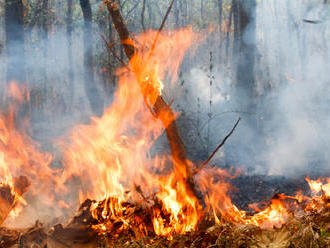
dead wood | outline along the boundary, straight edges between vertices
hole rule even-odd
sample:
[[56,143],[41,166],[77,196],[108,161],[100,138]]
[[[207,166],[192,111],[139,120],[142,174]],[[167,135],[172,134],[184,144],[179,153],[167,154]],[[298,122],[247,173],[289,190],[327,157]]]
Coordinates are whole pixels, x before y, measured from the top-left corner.
[[[165,128],[166,134],[170,147],[175,168],[176,173],[186,182],[187,191],[194,197],[198,198],[196,190],[193,181],[192,174],[192,170],[189,165],[188,162],[184,145],[181,138],[178,127],[175,120],[175,114],[170,107],[162,97],[163,96],[158,96],[152,108],[152,114],[161,121]],[[126,55],[129,60],[131,60],[135,54],[137,49],[131,44],[134,44],[130,34],[122,16],[117,2],[116,0],[106,0],[104,1],[111,16],[115,27],[118,33]],[[168,119],[174,119],[169,125],[168,123]],[[167,116],[162,115],[162,113],[167,113]],[[166,20],[167,14],[163,20]],[[173,5],[173,0],[171,5]]]
[[239,123],[241,119],[242,118],[239,118],[232,129],[231,130],[221,142],[211,154],[207,160],[201,164],[201,166],[195,171],[197,172],[203,169],[212,159],[219,150],[225,143],[230,136],[232,135]]
[[165,25],[167,19],[170,13],[173,6],[175,0],[172,0],[163,19],[161,24],[157,32],[156,36],[152,45],[150,51],[148,59],[150,58],[155,47],[158,40],[159,35],[163,29]]
[[2,227],[0,227],[0,248],[5,248],[10,247],[16,244],[18,239],[19,239],[20,235],[20,234],[17,230],[13,230]]
[[27,178],[23,176],[14,179],[14,184],[13,189],[11,186],[7,185],[0,185],[0,225],[3,223],[17,202],[19,196],[23,195],[26,191],[30,184]]

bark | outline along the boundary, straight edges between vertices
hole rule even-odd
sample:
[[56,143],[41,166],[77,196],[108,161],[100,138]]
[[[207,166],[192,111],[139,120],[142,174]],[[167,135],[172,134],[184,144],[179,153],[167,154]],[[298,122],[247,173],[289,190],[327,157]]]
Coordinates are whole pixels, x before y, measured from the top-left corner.
[[23,14],[23,5],[22,0],[5,0],[5,23],[6,41],[7,63],[7,81],[16,80],[23,83],[26,79],[25,70],[24,42],[24,37]]
[[84,75],[85,91],[91,106],[92,111],[99,116],[103,113],[103,102],[97,88],[95,84],[93,66],[93,43],[92,20],[92,12],[91,5],[89,0],[80,0],[80,3],[83,14],[84,20]]
[[[158,96],[155,103],[152,107],[152,110],[156,118],[158,118],[164,125],[166,134],[170,147],[175,168],[175,172],[186,182],[185,184],[188,193],[197,198],[197,194],[193,184],[192,173],[192,168],[189,166],[184,145],[181,138],[178,127],[174,119],[168,126],[168,117],[170,116],[174,118],[174,113],[170,107],[161,96]],[[106,1],[107,7],[110,14],[114,23],[116,29],[118,33],[126,55],[128,59],[132,59],[137,49],[133,46],[126,43],[128,40],[131,45],[133,42],[129,32],[120,12],[118,5],[116,0],[112,0],[110,1]],[[164,113],[164,112],[168,113],[168,116],[164,118],[164,116],[160,113]]]

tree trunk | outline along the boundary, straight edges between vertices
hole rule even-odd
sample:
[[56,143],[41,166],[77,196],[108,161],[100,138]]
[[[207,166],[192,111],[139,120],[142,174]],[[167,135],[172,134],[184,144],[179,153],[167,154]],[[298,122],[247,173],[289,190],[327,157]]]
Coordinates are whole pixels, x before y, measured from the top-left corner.
[[[236,78],[237,82],[236,86],[238,95],[240,100],[240,106],[246,108],[249,112],[254,111],[255,83],[254,67],[255,61],[256,43],[256,24],[255,20],[256,10],[256,0],[236,0],[236,4],[234,13],[235,29],[235,55],[238,59],[237,64]],[[240,110],[244,111],[243,109]]]
[[179,21],[179,17],[180,9],[179,11],[178,1],[175,1],[174,3],[174,7],[175,23],[175,27],[177,30],[180,26]]
[[15,80],[19,82],[25,82],[26,80],[25,68],[24,43],[24,37],[23,14],[23,5],[22,0],[5,0],[5,23],[6,41],[7,63],[7,81]]
[[218,16],[219,20],[219,30],[221,34],[222,27],[221,29],[222,21],[222,13],[223,5],[222,0],[218,0],[218,8],[219,18]]
[[145,25],[145,14],[146,4],[146,0],[143,0],[142,6],[141,19],[141,24],[144,32],[146,30]]
[[71,104],[73,103],[74,95],[74,80],[73,61],[72,42],[73,22],[72,16],[73,0],[68,0],[67,3],[67,19],[66,21],[67,25],[66,29],[67,35],[67,39],[68,59],[68,72],[69,88],[70,92],[69,93],[71,97]]
[[[254,64],[255,64],[256,40],[256,24],[255,20],[256,8],[256,0],[234,0],[233,12],[234,18],[234,61],[236,65],[235,100],[235,104],[237,108],[241,113],[244,122],[248,130],[255,130],[256,133],[260,133],[260,127],[258,122],[257,107],[256,88]],[[248,170],[254,168],[257,156],[256,151],[258,150],[257,146],[261,143],[258,137],[253,138],[251,134],[244,141],[239,143],[236,147],[240,152],[241,156]],[[238,163],[242,161],[236,161],[237,154],[231,154],[233,161],[229,161],[232,163]]]
[[92,21],[92,12],[90,2],[89,0],[80,0],[80,3],[83,14],[84,20],[84,73],[85,91],[90,103],[91,108],[94,113],[100,116],[103,111],[103,101],[102,101],[94,80],[93,61],[93,50],[92,48],[93,44]]
[[43,66],[41,66],[41,70],[42,80],[45,86],[47,83],[47,62],[48,64],[47,55],[47,51],[49,44],[49,39],[48,35],[49,27],[49,18],[48,14],[49,8],[49,0],[43,0],[42,5],[42,13],[41,26],[39,32],[41,42],[41,50],[43,62]]
[[200,7],[201,22],[202,26],[204,23],[204,0],[201,0]]

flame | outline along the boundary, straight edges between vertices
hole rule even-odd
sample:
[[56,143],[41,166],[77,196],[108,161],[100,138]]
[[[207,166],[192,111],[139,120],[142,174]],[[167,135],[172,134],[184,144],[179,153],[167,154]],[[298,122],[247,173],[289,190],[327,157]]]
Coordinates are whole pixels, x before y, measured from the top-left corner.
[[[198,221],[198,202],[187,193],[182,181],[173,171],[173,166],[170,156],[166,155],[156,156],[152,154],[152,147],[155,141],[164,131],[163,123],[154,117],[152,107],[159,96],[163,94],[164,86],[163,81],[176,82],[178,68],[185,53],[198,36],[189,27],[178,31],[161,33],[154,51],[149,51],[156,33],[152,31],[140,35],[135,39],[140,48],[131,60],[128,67],[120,68],[117,72],[119,79],[119,84],[112,104],[105,112],[101,118],[93,118],[91,126],[77,126],[71,135],[69,142],[61,144],[64,153],[65,169],[61,179],[63,183],[73,177],[78,177],[81,182],[83,195],[99,202],[92,212],[94,217],[101,219],[103,224],[95,228],[103,230],[108,228],[111,221],[105,221],[112,219],[126,224],[120,227],[124,229],[130,222],[124,217],[127,209],[122,203],[141,201],[142,193],[147,197],[153,196],[153,201],[160,201],[159,208],[153,208],[152,221],[155,233],[170,237],[174,233],[182,233],[193,230],[196,226]],[[176,117],[167,113],[159,113],[166,118],[166,123],[170,124]],[[156,171],[166,171],[172,171],[166,175]],[[165,218],[159,213],[166,212],[169,216]],[[98,213],[102,207],[102,214]],[[137,192],[137,186],[141,191]]]
[[282,196],[282,198],[277,199],[273,199],[271,200],[271,204],[264,210],[256,214],[249,219],[248,219],[247,223],[262,227],[263,228],[270,229],[274,227],[280,228],[282,225],[286,223],[290,215],[283,201],[284,196]]
[[[184,170],[180,171],[183,166],[174,166],[174,162],[168,154],[156,155],[153,149],[154,141],[163,134],[164,130],[178,115],[167,113],[160,113],[167,122],[161,122],[156,117],[153,107],[159,96],[164,95],[165,86],[163,82],[171,82],[165,87],[171,87],[177,78],[177,72],[186,51],[199,37],[189,28],[161,33],[157,45],[154,50],[150,51],[156,32],[152,31],[139,35],[132,41],[127,41],[139,49],[126,67],[118,69],[119,84],[112,104],[105,112],[101,118],[93,118],[91,125],[82,125],[75,128],[68,141],[61,144],[64,156],[64,172],[62,176],[62,184],[74,176],[80,179],[82,187],[78,198],[83,199],[90,198],[96,200],[91,211],[92,216],[99,222],[92,227],[102,233],[111,232],[115,226],[120,232],[136,226],[138,233],[148,234],[150,232],[172,239],[173,235],[194,231],[205,216],[217,223],[228,221],[240,224],[251,224],[266,228],[278,227],[284,224],[291,215],[286,204],[287,200],[302,202],[308,198],[298,194],[292,197],[281,195],[273,200],[264,209],[254,209],[257,213],[253,215],[237,208],[230,198],[231,187],[229,180],[238,174],[217,168],[205,168],[197,173],[194,178],[199,191],[204,196],[200,199],[188,192],[184,179],[186,175]],[[135,202],[144,208],[137,214]],[[196,167],[192,162],[187,161],[191,168]]]
[[318,178],[320,179],[315,180],[312,180],[308,178],[306,178],[306,180],[308,183],[311,190],[312,194],[316,195],[320,193],[321,191],[326,197],[330,197],[330,178],[324,179]]
[[179,67],[186,52],[200,37],[189,28],[174,31],[162,32],[155,48],[150,50],[157,32],[151,31],[137,36],[134,41],[137,52],[126,67],[118,69],[119,84],[112,103],[101,118],[92,118],[90,125],[80,125],[74,128],[69,137],[58,141],[63,155],[63,170],[51,169],[52,155],[40,151],[40,146],[25,132],[30,130],[27,118],[23,118],[17,126],[17,107],[24,105],[29,96],[25,88],[11,82],[6,95],[12,100],[6,111],[0,113],[0,189],[9,195],[10,201],[5,203],[0,197],[0,206],[6,206],[3,211],[0,207],[0,225],[9,214],[8,219],[14,220],[23,214],[25,206],[29,206],[29,200],[24,193],[30,183],[29,194],[40,194],[45,196],[47,206],[55,205],[64,209],[70,209],[73,205],[57,195],[69,193],[68,185],[79,184],[79,190],[71,192],[76,194],[76,200],[81,203],[88,198],[93,199],[89,212],[95,221],[91,226],[102,235],[113,231],[122,232],[133,229],[136,235],[147,235],[151,233],[172,239],[174,235],[195,231],[205,218],[216,223],[226,222],[255,225],[264,228],[280,227],[287,221],[295,210],[313,211],[321,209],[330,197],[330,178],[313,180],[306,178],[312,193],[312,197],[306,196],[299,192],[294,196],[278,195],[260,209],[259,204],[251,204],[251,208],[257,213],[253,214],[239,209],[229,197],[234,188],[229,181],[242,172],[206,167],[200,170],[190,161],[185,161],[196,173],[193,178],[201,199],[187,190],[185,165],[180,164],[167,154],[156,154],[155,141],[163,134],[165,129],[179,114],[167,111],[156,113],[154,105],[160,96],[164,96],[165,88],[170,88],[176,80]]
[[[7,88],[6,96],[8,101],[8,105],[6,109],[0,113],[0,189],[10,188],[10,192],[6,194],[12,196],[10,200],[0,199],[2,208],[1,210],[0,225],[9,214],[12,221],[22,212],[23,208],[27,203],[22,196],[28,188],[30,193],[35,195],[43,192],[46,196],[50,191],[50,185],[56,177],[54,172],[50,166],[52,158],[50,154],[40,152],[38,144],[32,140],[25,130],[29,130],[28,121],[27,117],[18,117],[18,108],[23,105],[29,98],[28,92],[23,85],[19,86],[12,81]],[[7,201],[5,205],[3,201]]]

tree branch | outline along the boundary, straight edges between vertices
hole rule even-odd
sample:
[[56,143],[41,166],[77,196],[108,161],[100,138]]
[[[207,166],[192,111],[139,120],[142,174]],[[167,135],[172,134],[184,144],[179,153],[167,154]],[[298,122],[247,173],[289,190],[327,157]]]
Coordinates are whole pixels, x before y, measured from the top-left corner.
[[[170,146],[175,172],[178,176],[181,179],[185,182],[185,186],[189,195],[198,199],[197,192],[193,183],[192,170],[189,165],[186,154],[185,148],[180,135],[178,127],[175,120],[175,114],[170,107],[161,96],[158,96],[154,104],[150,110],[154,116],[160,120],[164,126],[167,138]],[[113,20],[114,25],[118,33],[124,48],[125,53],[128,59],[132,59],[137,49],[131,44],[134,44],[126,25],[120,12],[116,0],[106,0],[104,1],[111,16]],[[174,120],[168,125],[168,119]],[[167,113],[167,116],[162,115],[161,113]],[[160,29],[164,26],[164,23]],[[171,7],[173,4],[172,0]]]
[[219,150],[225,143],[230,136],[232,135],[239,123],[241,119],[240,116],[239,118],[232,129],[231,130],[227,135],[222,141],[211,154],[207,160],[201,164],[201,165],[198,169],[198,171],[202,170],[212,159]]

